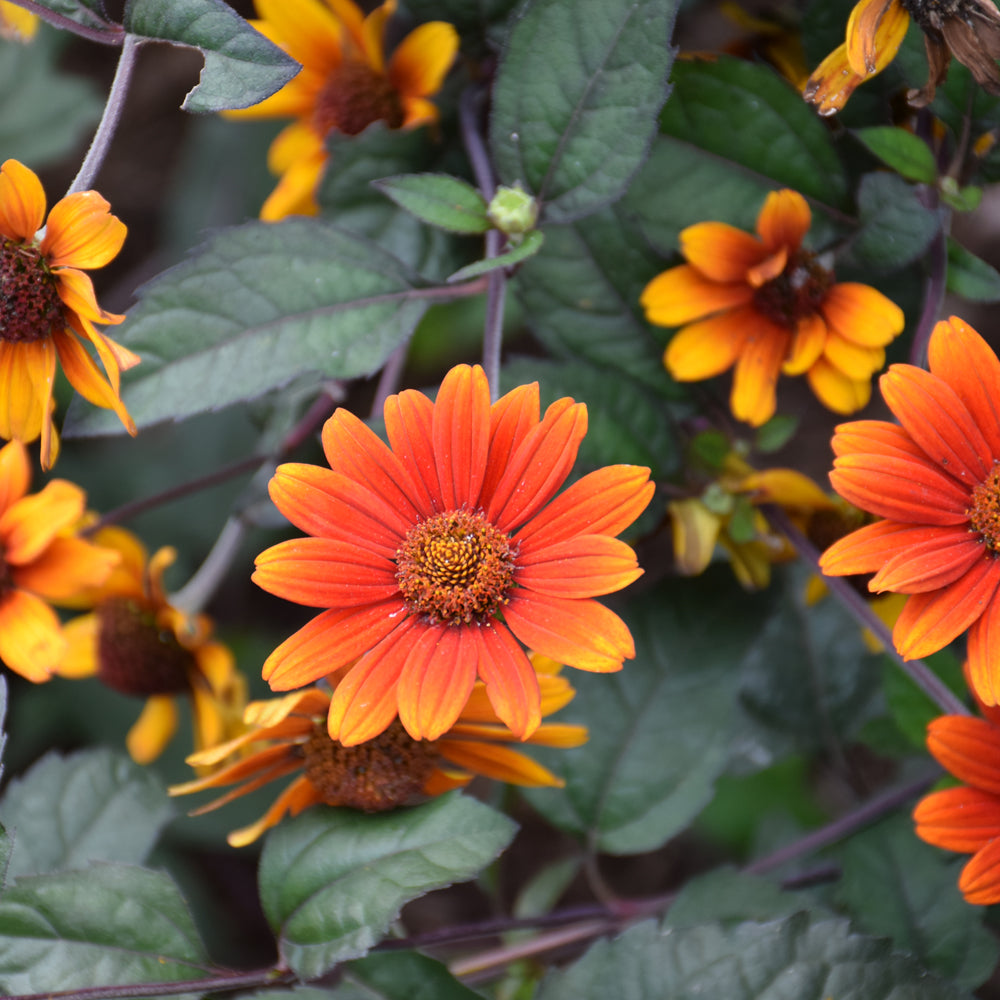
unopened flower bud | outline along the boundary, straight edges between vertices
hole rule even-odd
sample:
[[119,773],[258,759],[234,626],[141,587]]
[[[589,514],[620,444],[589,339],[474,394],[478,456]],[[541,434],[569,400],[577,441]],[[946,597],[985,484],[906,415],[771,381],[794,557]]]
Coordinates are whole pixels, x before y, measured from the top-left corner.
[[523,189],[518,181],[514,186],[499,186],[488,207],[487,214],[491,222],[500,230],[509,236],[518,236],[533,229],[538,219],[538,204],[535,198]]

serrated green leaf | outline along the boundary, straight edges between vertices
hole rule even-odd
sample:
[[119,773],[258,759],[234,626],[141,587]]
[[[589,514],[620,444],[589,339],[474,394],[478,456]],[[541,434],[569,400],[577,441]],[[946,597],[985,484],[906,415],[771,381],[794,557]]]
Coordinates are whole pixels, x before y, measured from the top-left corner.
[[968,300],[982,302],[993,302],[1000,301],[1000,273],[993,267],[961,246],[950,236],[947,243],[948,266],[947,279],[947,290]]
[[[687,61],[675,63],[672,78],[674,89],[661,117],[661,129],[665,134],[754,171],[758,175],[827,204],[843,207],[847,194],[847,180],[828,131],[794,87],[763,64],[723,56],[713,61]],[[705,184],[701,176],[691,182]],[[702,218],[719,218],[714,212]]]
[[9,871],[10,877],[83,867],[92,860],[138,863],[144,861],[163,826],[175,813],[161,782],[149,771],[133,763],[126,755],[104,748],[95,748],[64,758],[53,754],[45,757],[20,777],[10,782],[0,801],[0,820],[14,838],[14,851]]
[[500,180],[507,185],[519,181],[544,203],[544,220],[566,222],[578,219],[619,198],[646,157],[656,126],[656,115],[667,94],[666,77],[674,54],[669,42],[677,4],[672,0],[534,0],[512,27],[494,88],[490,143]]
[[278,936],[282,959],[303,978],[317,977],[339,962],[362,956],[382,937],[403,904],[433,889],[471,878],[497,856],[510,842],[516,827],[507,817],[454,792],[414,808],[370,816],[345,809],[316,808],[273,830],[264,846],[259,870],[260,892],[265,914]]
[[382,178],[373,182],[375,187],[398,205],[424,222],[452,232],[467,234],[485,233],[492,226],[486,214],[487,204],[480,192],[466,181],[443,174],[404,174]]
[[0,986],[12,994],[58,991],[116,984],[183,981],[205,975],[207,959],[193,921],[174,881],[164,873],[131,866],[96,863],[83,870],[21,878],[0,895]]
[[[115,338],[139,354],[143,362],[122,377],[122,397],[139,428],[254,398],[312,370],[337,379],[371,375],[412,331],[427,304],[409,297],[412,277],[400,262],[365,239],[314,219],[294,218],[276,224],[253,222],[218,233],[188,259],[145,286],[125,325],[115,331]],[[71,411],[64,434],[122,433],[121,425],[110,411],[81,407]]]
[[784,920],[767,923],[743,923],[729,929],[713,924],[676,929],[649,921],[633,927],[613,941],[598,941],[582,958],[564,970],[548,974],[534,1000],[703,1000],[709,998],[723,1000],[972,1000],[968,993],[930,974],[911,957],[892,953],[888,942],[850,932],[848,921],[818,918],[800,912]]
[[167,41],[199,49],[204,57],[204,66],[199,82],[185,97],[182,108],[191,112],[209,112],[249,107],[274,94],[299,72],[299,64],[280,48],[254,29],[223,0],[171,0],[170,4],[156,0],[127,0],[123,21],[125,30],[141,38]]
[[454,978],[443,963],[409,950],[390,953],[373,955],[350,963],[343,969],[344,983],[335,993],[336,1000],[346,1000],[355,995],[362,1000],[480,1000],[480,996]]
[[920,257],[941,229],[941,218],[939,212],[928,209],[920,200],[917,190],[897,175],[886,173],[872,173],[863,177],[858,193],[858,208],[861,227],[852,239],[847,257],[852,266],[872,268],[880,272],[890,272],[901,268]]
[[537,810],[559,827],[587,838],[596,848],[607,853],[626,854],[654,850],[686,827],[711,798],[713,783],[727,765],[735,696],[734,678],[745,649],[758,630],[764,598],[746,595],[727,579],[713,576],[661,585],[632,603],[625,617],[636,643],[636,658],[626,662],[622,672],[605,675],[575,673],[572,681],[578,693],[566,718],[590,726],[589,743],[570,752],[535,750],[535,754],[567,781],[564,789],[528,789],[523,793]]
[[937,175],[937,167],[934,156],[926,143],[913,133],[901,128],[890,126],[877,126],[855,130],[854,134],[870,152],[907,180],[931,184],[935,182]]
[[842,865],[842,876],[837,887],[837,902],[846,908],[858,928],[872,934],[891,937],[896,947],[913,955],[929,969],[967,989],[977,988],[990,976],[1000,956],[1000,947],[994,935],[982,925],[983,909],[967,905],[957,887],[957,878],[965,859],[954,858],[916,838],[910,817],[895,816],[853,837],[838,852]]
[[453,273],[447,279],[450,284],[470,279],[497,269],[511,267],[528,259],[538,253],[544,242],[544,234],[539,230],[534,230],[525,234],[521,243],[492,258],[482,260],[466,266]]
[[687,927],[716,922],[727,924],[778,919],[792,914],[804,908],[801,896],[785,891],[769,879],[724,867],[715,869],[686,883],[670,906],[663,922],[673,928]]
[[117,25],[113,24],[108,17],[102,0],[36,0],[39,6],[71,20],[88,28],[112,34],[118,31]]

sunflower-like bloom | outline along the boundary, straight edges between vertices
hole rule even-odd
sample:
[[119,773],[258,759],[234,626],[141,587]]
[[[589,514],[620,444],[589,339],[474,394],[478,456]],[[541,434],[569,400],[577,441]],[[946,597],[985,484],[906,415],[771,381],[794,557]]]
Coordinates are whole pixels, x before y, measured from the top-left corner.
[[162,585],[163,573],[176,557],[171,548],[161,548],[150,559],[141,541],[124,529],[111,527],[100,530],[94,539],[121,556],[117,568],[101,587],[81,597],[79,604],[94,607],[94,611],[69,621],[64,629],[69,645],[68,653],[55,670],[61,676],[76,679],[97,676],[105,685],[124,694],[146,698],[145,707],[127,735],[127,747],[135,762],[145,764],[157,759],[177,729],[179,715],[174,699],[181,694],[191,699],[195,749],[212,746],[242,731],[242,716],[247,700],[245,677],[237,670],[229,648],[211,639],[212,624],[206,615],[189,616],[170,604]]
[[31,472],[27,454],[22,443],[13,440],[0,450],[0,663],[34,683],[48,680],[67,653],[67,642],[59,619],[49,604],[71,604],[88,590],[107,580],[119,559],[118,553],[79,538],[75,532],[85,513],[85,492],[66,480],[52,480],[37,494],[28,494]]
[[755,236],[722,222],[702,222],[680,232],[680,249],[688,263],[662,272],[647,285],[640,299],[649,321],[660,326],[682,326],[666,348],[663,364],[677,381],[697,381],[716,376],[735,366],[730,405],[735,417],[757,427],[775,414],[777,376],[805,374],[813,391],[831,411],[847,414],[863,407],[870,398],[872,375],[884,365],[884,347],[903,330],[904,318],[900,308],[872,287],[855,283],[835,283],[834,274],[801,245],[811,223],[811,211],[802,195],[788,189],[769,193],[758,217]]
[[386,0],[366,17],[352,0],[254,0],[261,20],[251,21],[255,28],[301,63],[302,71],[278,92],[252,108],[226,113],[230,118],[296,118],[275,139],[269,151],[268,167],[282,179],[262,207],[261,219],[275,221],[292,214],[314,215],[319,211],[314,195],[328,158],[324,139],[333,131],[355,136],[377,120],[392,128],[412,128],[438,120],[438,109],[428,98],[438,92],[459,48],[456,30],[444,21],[422,24],[401,41],[386,63],[384,40],[386,25],[396,8],[396,0]]
[[253,579],[265,590],[303,605],[329,608],[278,647],[266,661],[262,672],[274,691],[300,688],[359,659],[338,684],[329,709],[329,736],[348,746],[371,740],[398,716],[413,739],[437,739],[455,723],[479,675],[498,716],[519,738],[526,738],[541,722],[536,675],[518,641],[563,664],[590,671],[617,671],[635,653],[631,633],[619,617],[592,598],[622,589],[641,575],[633,549],[615,537],[643,511],[654,493],[647,468],[611,466],[585,476],[553,500],[572,467],[587,425],[586,407],[566,397],[551,405],[540,420],[538,383],[519,387],[492,404],[483,369],[461,365],[447,373],[435,402],[411,389],[387,399],[384,414],[390,449],[352,413],[340,408],[324,426],[322,440],[332,470],[301,464],[280,465],[269,490],[279,510],[298,528],[314,536],[281,543],[258,555]]
[[[51,418],[57,356],[70,383],[92,404],[114,410],[132,435],[136,429],[120,398],[120,372],[140,362],[138,357],[97,330],[93,323],[118,324],[125,318],[105,311],[98,305],[90,277],[81,268],[101,268],[116,256],[124,240],[127,227],[109,212],[108,202],[95,191],[78,192],[60,200],[45,219],[46,198],[38,176],[16,160],[7,160],[0,168],[0,438],[31,442],[40,436],[42,468],[50,468],[59,449]],[[94,347],[108,377],[102,375],[85,344]],[[37,238],[44,222],[44,236]]]
[[14,41],[27,42],[34,38],[38,26],[38,16],[6,0],[0,0],[0,38]]
[[830,477],[834,488],[851,503],[883,519],[860,529],[831,546],[821,558],[821,569],[832,576],[874,572],[868,588],[910,595],[893,631],[894,645],[905,658],[920,658],[944,647],[968,628],[969,684],[987,706],[1000,702],[1000,440],[1000,361],[980,336],[962,320],[954,317],[936,325],[929,342],[929,372],[910,365],[893,365],[880,381],[882,396],[902,426],[880,421],[857,421],[839,426],[831,443],[836,457]]
[[1000,95],[1000,77],[995,60],[1000,57],[1000,14],[992,0],[960,0],[946,5],[937,2],[904,4],[903,0],[861,0],[853,9],[847,25],[846,40],[817,67],[804,88],[805,99],[816,106],[820,114],[829,115],[841,110],[857,86],[884,70],[895,57],[906,34],[912,15],[923,32],[929,68],[928,80],[925,86],[908,94],[908,102],[922,108],[933,100],[937,86],[945,81],[951,54],[968,67],[977,83],[990,93]]
[[[413,740],[397,721],[367,742],[349,747],[329,738],[325,722],[332,696],[314,687],[275,700],[250,703],[245,716],[248,732],[227,743],[188,757],[189,764],[213,769],[209,776],[169,789],[172,796],[241,783],[239,787],[194,812],[193,816],[210,811],[271,781],[296,772],[303,772],[283,791],[260,820],[229,835],[229,844],[238,847],[251,843],[287,814],[296,815],[309,806],[321,803],[373,812],[395,808],[421,795],[436,795],[467,784],[477,775],[524,786],[563,786],[562,780],[528,756],[506,745],[516,738],[500,722],[492,708],[482,682],[476,683],[456,722],[436,742]],[[576,694],[567,681],[558,675],[559,664],[532,655],[541,694],[541,713],[546,717],[564,707]],[[587,727],[562,723],[544,723],[528,738],[532,744],[564,748],[578,747],[588,739]],[[219,765],[237,753],[247,756],[220,769]]]

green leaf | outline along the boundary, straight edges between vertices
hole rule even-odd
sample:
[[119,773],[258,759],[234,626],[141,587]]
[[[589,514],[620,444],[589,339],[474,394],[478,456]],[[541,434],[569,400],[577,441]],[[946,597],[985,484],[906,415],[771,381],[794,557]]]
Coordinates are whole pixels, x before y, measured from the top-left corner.
[[403,904],[433,889],[472,878],[507,846],[515,830],[513,822],[476,801],[458,794],[449,794],[414,808],[370,816],[345,809],[316,808],[279,827],[269,835],[260,861],[260,893],[265,914],[278,936],[282,959],[303,978],[317,977],[339,962],[364,955],[382,937]]
[[503,21],[518,4],[521,0],[405,0],[405,6],[417,20],[421,22],[438,19],[446,21],[454,25],[465,44],[468,36],[475,34],[484,34],[490,26]]
[[786,917],[803,908],[801,896],[783,890],[774,882],[764,877],[748,874],[724,867],[715,869],[686,883],[670,906],[664,922],[673,928],[688,927],[714,922],[728,924],[776,919]]
[[916,838],[910,817],[896,816],[851,838],[839,852],[843,873],[837,889],[837,901],[848,910],[858,928],[872,934],[891,937],[896,947],[914,955],[925,967],[969,990],[978,987],[990,976],[1000,956],[1000,947],[994,935],[982,925],[983,909],[967,905],[957,887],[958,874],[966,859],[956,859]]
[[21,878],[0,896],[0,985],[11,994],[58,991],[116,984],[184,981],[206,974],[207,959],[193,921],[174,881],[164,873],[131,866],[96,863],[83,870]]
[[714,781],[727,766],[734,709],[734,678],[744,651],[757,633],[764,597],[746,595],[721,574],[660,585],[632,603],[626,618],[636,643],[636,657],[618,673],[597,675],[575,672],[571,680],[578,694],[565,714],[568,721],[589,725],[589,743],[571,751],[533,751],[567,781],[564,789],[527,789],[524,793],[533,806],[557,826],[586,838],[598,850],[619,855],[654,850],[686,827],[711,798]]
[[373,182],[375,187],[398,205],[424,222],[452,232],[468,234],[484,233],[492,227],[486,213],[487,204],[480,192],[466,181],[443,174],[405,174],[383,178]]
[[543,245],[545,235],[539,230],[534,230],[525,234],[519,244],[493,258],[485,259],[463,267],[448,277],[448,282],[453,283],[470,279],[502,267],[511,267],[537,254]]
[[594,469],[611,464],[623,463],[651,467],[653,480],[663,479],[676,469],[679,460],[677,433],[663,400],[624,377],[608,378],[607,372],[582,362],[559,362],[530,358],[520,358],[508,362],[501,371],[501,385],[503,392],[534,381],[539,381],[543,408],[561,397],[569,396],[588,405],[588,433],[580,447],[578,462],[582,469]]
[[[675,63],[672,78],[674,89],[661,118],[662,132],[697,148],[732,161],[777,184],[794,189],[825,204],[844,208],[848,190],[846,177],[825,125],[802,99],[799,92],[767,66],[723,56],[714,61],[687,61]],[[690,178],[692,184],[705,185],[706,179],[700,176]],[[701,218],[720,218],[711,213]],[[706,195],[715,196],[709,185]]]
[[971,1000],[969,994],[929,973],[910,957],[891,953],[889,942],[850,932],[848,921],[818,918],[800,912],[784,920],[767,923],[744,923],[728,929],[712,923],[678,929],[648,921],[631,928],[613,941],[598,941],[582,958],[564,970],[548,974],[534,1000],[701,1000],[707,998],[723,1000]]
[[645,159],[656,128],[656,115],[667,94],[666,79],[674,53],[669,44],[676,7],[674,0],[532,0],[512,28],[493,91],[490,145],[501,181],[507,185],[518,181],[544,202],[544,220],[565,223],[584,216],[619,198]]
[[947,281],[947,290],[968,300],[980,302],[993,302],[1000,301],[1000,272],[949,237],[947,245],[948,264]]
[[343,984],[334,994],[336,1000],[408,1000],[480,1000],[480,996],[454,978],[444,964],[410,950],[374,955],[349,963],[343,970]]
[[870,152],[906,179],[911,181],[933,184],[937,177],[937,167],[933,153],[924,141],[913,133],[901,128],[890,126],[877,126],[855,130],[854,134]]
[[858,193],[858,205],[861,227],[851,241],[847,257],[850,265],[885,272],[898,270],[921,256],[941,229],[940,212],[927,208],[920,199],[918,191],[897,175],[886,173],[870,173],[863,178]]
[[[883,685],[892,720],[913,747],[923,751],[926,744],[926,731],[928,723],[941,714],[941,708],[894,662],[887,660],[883,676]],[[961,660],[947,648],[928,657],[924,660],[932,670],[960,700],[965,697],[966,687]]]
[[[400,262],[363,238],[313,219],[293,218],[276,224],[253,222],[217,233],[188,260],[168,270],[146,286],[125,325],[113,336],[139,354],[143,362],[122,378],[122,397],[139,428],[256,398],[310,370],[335,378],[366,376],[378,370],[394,349],[412,333],[427,304],[409,297],[412,277]],[[122,433],[121,425],[111,411],[80,407],[70,415],[68,434]]]
[[105,11],[102,0],[36,0],[39,6],[71,20],[88,28],[105,32],[110,35],[118,33],[118,27],[110,21]]
[[299,64],[272,42],[254,29],[223,0],[171,0],[170,4],[158,0],[127,0],[123,22],[125,30],[141,38],[167,41],[199,49],[204,54],[204,66],[199,82],[186,96],[181,108],[191,112],[211,112],[254,105],[275,93],[299,72]]
[[11,876],[42,873],[69,868],[82,868],[91,860],[117,861],[135,863],[143,862],[162,828],[175,812],[160,781],[152,772],[133,763],[127,756],[106,748],[94,748],[65,758],[50,754],[8,785],[0,802],[0,820],[14,838],[14,850],[9,872]]
[[799,418],[789,415],[775,415],[757,430],[754,436],[754,446],[757,451],[767,454],[778,450],[788,443],[797,431],[800,422]]

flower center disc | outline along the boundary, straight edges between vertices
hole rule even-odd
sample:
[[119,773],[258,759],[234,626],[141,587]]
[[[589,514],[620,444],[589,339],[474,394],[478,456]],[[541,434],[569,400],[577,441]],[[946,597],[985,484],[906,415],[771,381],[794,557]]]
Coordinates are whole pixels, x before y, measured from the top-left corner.
[[421,791],[434,766],[435,756],[430,744],[412,739],[397,719],[383,733],[364,743],[347,748],[329,738],[325,723],[317,723],[304,748],[306,776],[328,805],[353,807],[368,812],[385,811],[404,803]]
[[992,471],[983,482],[974,487],[971,495],[972,503],[968,513],[971,526],[982,538],[988,549],[994,552],[1000,551],[1000,464],[995,464]]
[[98,611],[98,677],[109,687],[124,694],[143,697],[184,692],[191,690],[190,673],[198,668],[192,653],[181,646],[171,630],[158,628],[152,614],[127,597],[112,597],[103,602]]
[[802,251],[791,256],[783,272],[773,279],[763,284],[754,294],[753,304],[757,311],[777,324],[793,331],[801,319],[817,312],[833,283],[833,273],[818,264],[813,254]]
[[401,593],[412,612],[429,617],[431,623],[466,624],[487,620],[508,602],[508,593],[513,584],[515,553],[508,536],[489,523],[482,515],[460,510],[436,515],[416,525],[410,530],[396,554],[397,578]]
[[390,128],[401,128],[404,118],[403,109],[398,96],[386,77],[359,59],[345,59],[329,76],[318,96],[313,118],[314,127],[324,136],[335,129],[347,135],[356,135],[375,121],[384,120]]
[[34,342],[48,337],[66,326],[65,309],[57,291],[56,282],[37,250],[10,240],[0,238],[0,340],[8,342]]

